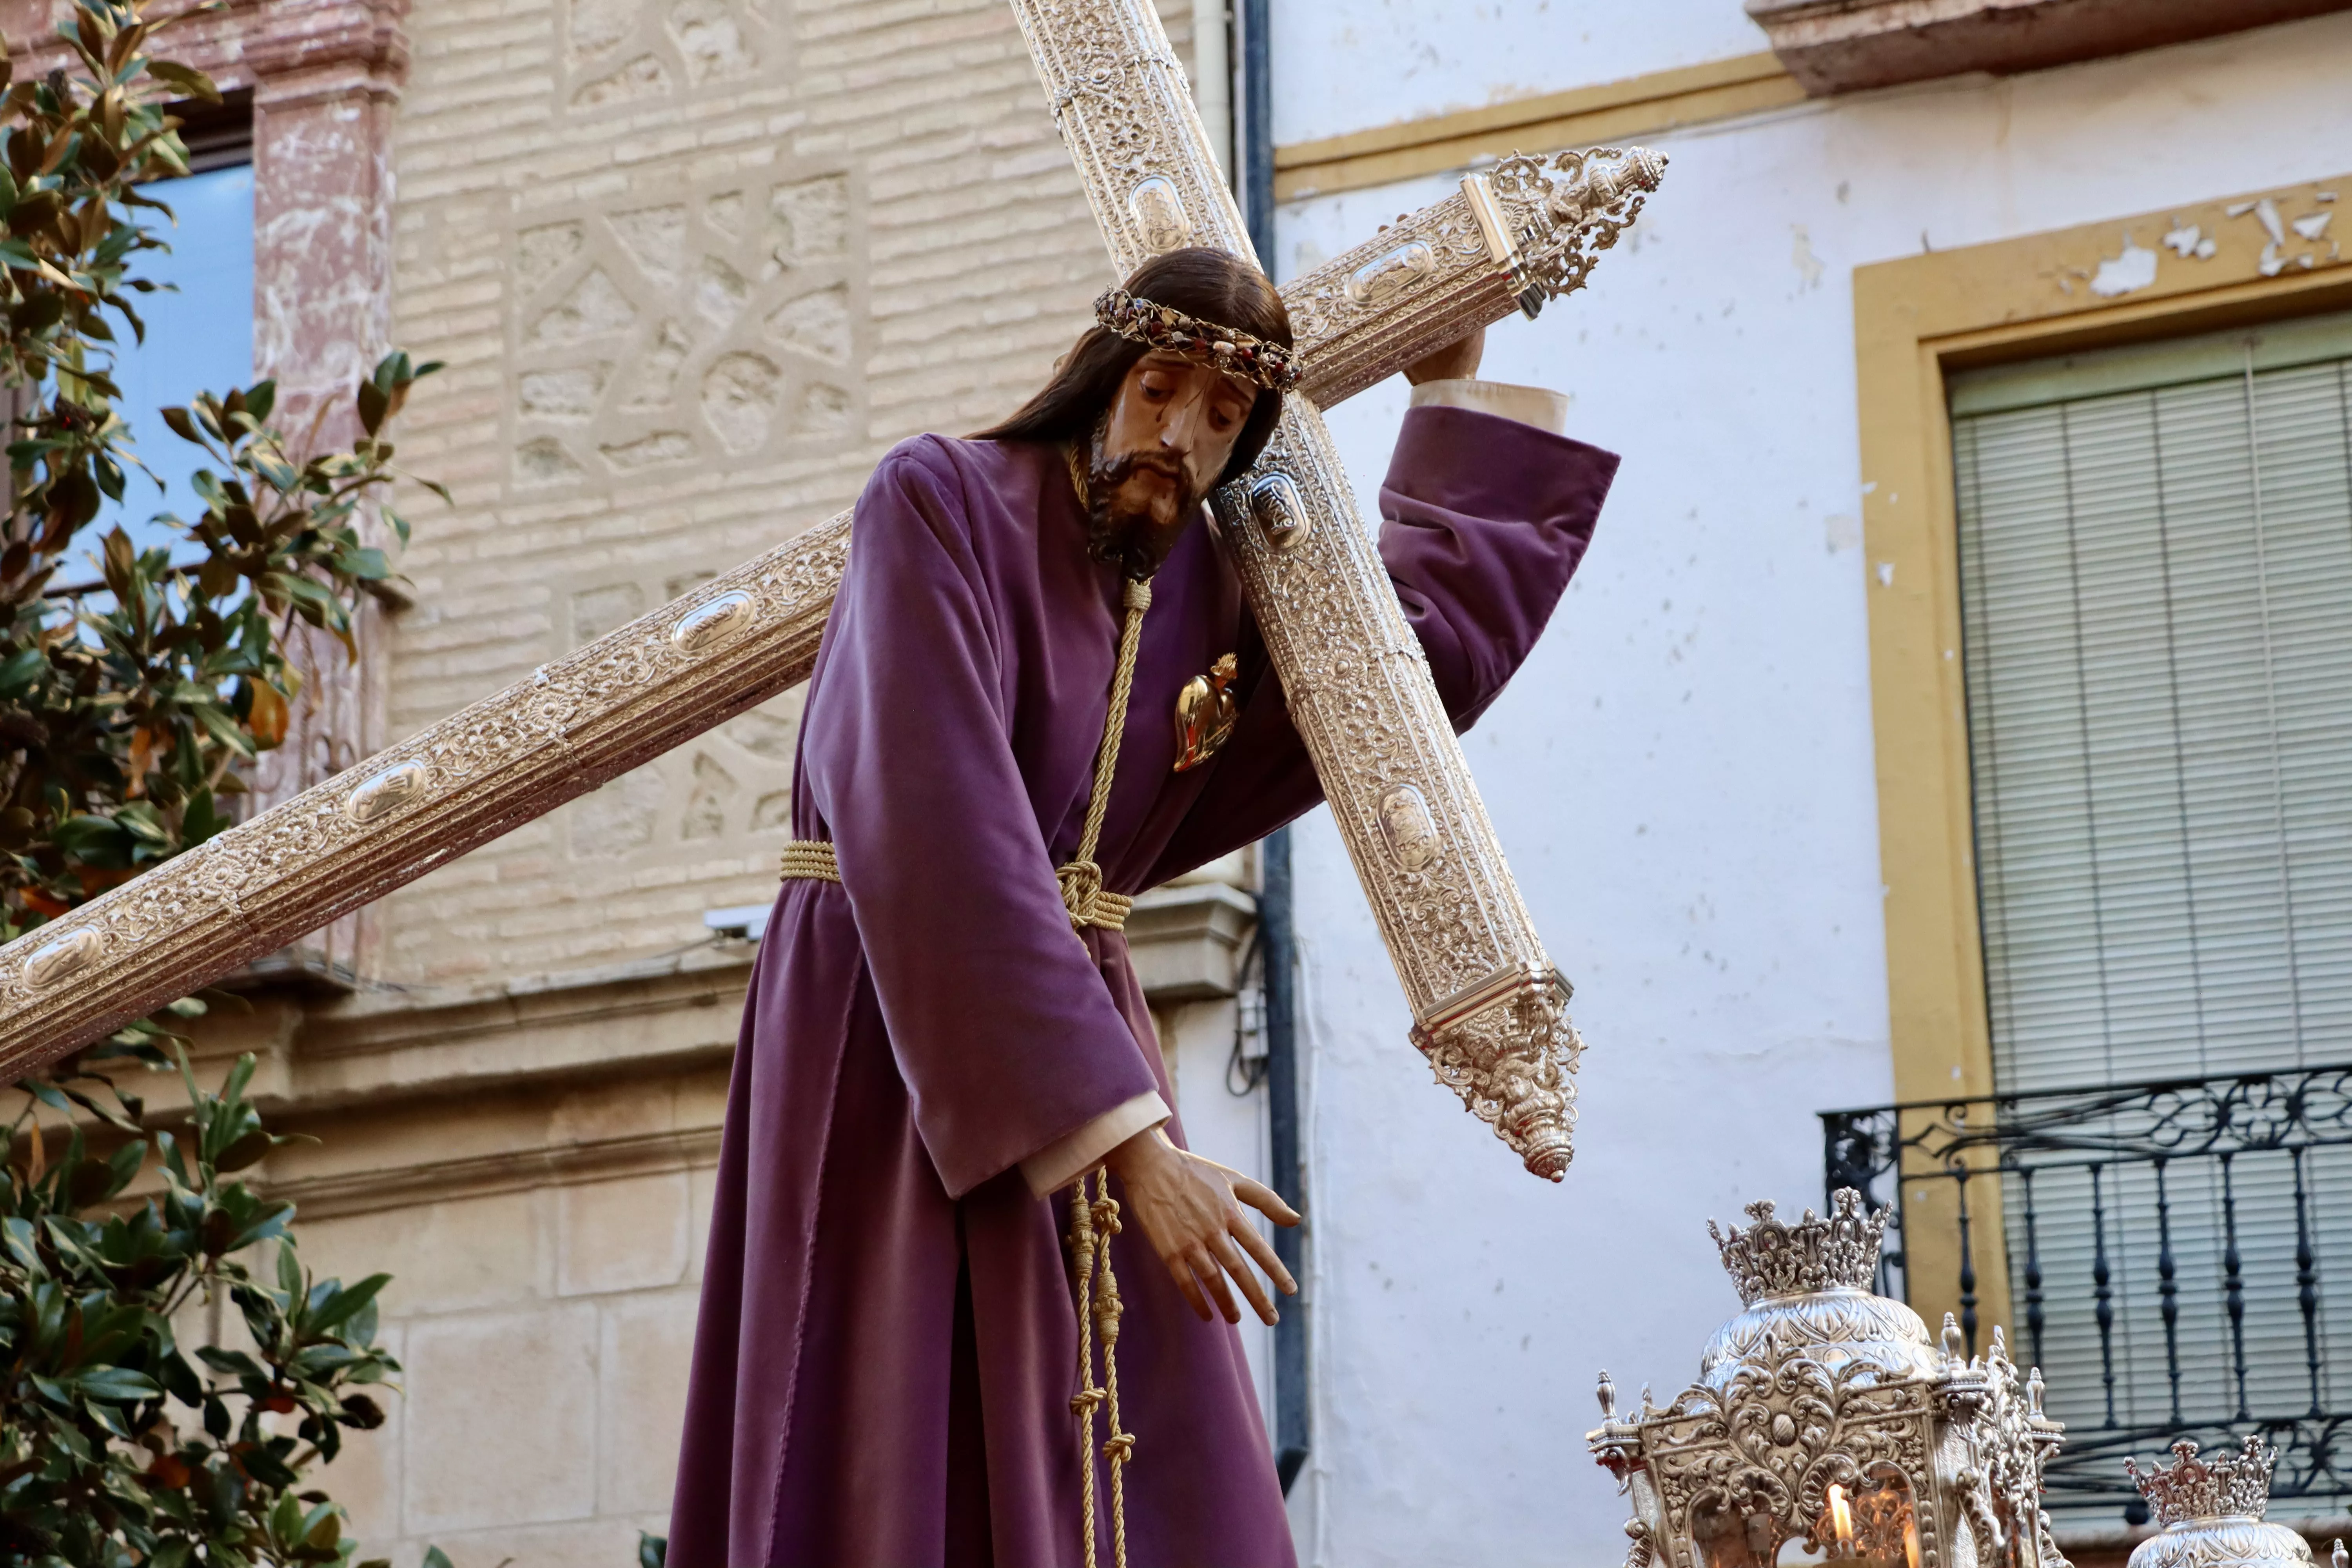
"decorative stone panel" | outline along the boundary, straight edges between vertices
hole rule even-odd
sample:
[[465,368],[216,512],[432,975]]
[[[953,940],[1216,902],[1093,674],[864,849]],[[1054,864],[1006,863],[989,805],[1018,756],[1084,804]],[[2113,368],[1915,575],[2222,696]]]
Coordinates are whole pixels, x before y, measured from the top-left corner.
[[573,0],[562,7],[563,102],[572,111],[593,110],[663,98],[781,67],[790,39],[788,30],[772,26],[757,7],[731,0],[669,0],[658,5],[636,0]]
[[788,164],[658,191],[649,204],[554,216],[538,212],[512,238],[515,291],[508,329],[515,394],[509,405],[517,488],[657,481],[663,469],[780,457],[863,436],[866,419],[857,366],[867,349],[862,216],[846,171]]

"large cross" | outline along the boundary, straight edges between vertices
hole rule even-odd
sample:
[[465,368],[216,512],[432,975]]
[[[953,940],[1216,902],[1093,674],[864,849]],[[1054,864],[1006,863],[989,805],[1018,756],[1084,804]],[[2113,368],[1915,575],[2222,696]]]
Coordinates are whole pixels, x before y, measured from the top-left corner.
[[[1655,186],[1664,161],[1633,150],[1510,158],[1465,180],[1460,194],[1385,228],[1371,240],[1284,289],[1306,373],[1257,468],[1213,498],[1272,660],[1412,1008],[1414,1041],[1444,1081],[1538,1174],[1558,1181],[1570,1160],[1577,1039],[1564,1012],[1569,992],[1536,935],[1318,412],[1478,327],[1577,287]],[[0,949],[0,1079],[13,1079],[206,984],[681,743],[806,678],[847,555],[851,514],[845,513]],[[1150,0],[1012,0],[1118,272],[1183,244],[1255,257]]]

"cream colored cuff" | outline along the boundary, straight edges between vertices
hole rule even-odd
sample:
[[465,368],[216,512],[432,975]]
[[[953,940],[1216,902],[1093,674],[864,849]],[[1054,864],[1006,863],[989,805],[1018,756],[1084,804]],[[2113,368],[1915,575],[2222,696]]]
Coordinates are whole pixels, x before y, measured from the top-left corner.
[[1412,388],[1410,405],[1461,407],[1500,416],[1558,435],[1565,435],[1569,401],[1566,395],[1548,389],[1465,378],[1426,381]]
[[1170,1110],[1159,1093],[1148,1091],[1100,1115],[1021,1162],[1021,1171],[1034,1195],[1042,1198],[1069,1184],[1099,1163],[1105,1155],[1125,1141],[1170,1119]]

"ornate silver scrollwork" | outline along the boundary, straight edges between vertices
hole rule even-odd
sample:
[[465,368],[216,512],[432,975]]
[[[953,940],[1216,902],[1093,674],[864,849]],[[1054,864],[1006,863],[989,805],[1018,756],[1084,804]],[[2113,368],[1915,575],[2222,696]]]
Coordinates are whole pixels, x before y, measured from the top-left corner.
[[1584,286],[1601,251],[1612,247],[1638,217],[1647,195],[1658,189],[1667,161],[1660,154],[1643,148],[1603,148],[1533,156],[1517,153],[1496,163],[1482,176],[1497,201],[1520,215],[1513,232],[1526,286],[1549,300]]
[[1566,1013],[1572,988],[1556,970],[1522,963],[1506,966],[1423,1012],[1410,1036],[1439,1082],[1457,1094],[1471,1113],[1490,1125],[1532,1174],[1560,1182],[1571,1159],[1576,1105],[1573,1078],[1584,1046]]
[[[1282,475],[1311,527],[1287,549],[1276,549],[1256,510],[1284,490],[1235,483],[1214,498],[1251,609],[1416,1019],[1415,1037],[1440,1078],[1539,1175],[1557,1181],[1570,1160],[1575,1052],[1560,983],[1512,880],[1451,725],[1314,401],[1303,393],[1288,396],[1258,471]],[[1153,253],[1153,236],[1128,197],[1144,181],[1162,178],[1193,226],[1193,242],[1254,257],[1241,216],[1214,161],[1181,73],[1165,65],[1166,37],[1150,0],[1013,0],[1014,10],[1119,273]],[[1313,352],[1343,359],[1340,384],[1378,364],[1389,370],[1460,336],[1498,286],[1469,216],[1456,205],[1452,221],[1473,248],[1453,268],[1428,235],[1391,230],[1321,274],[1328,281],[1293,327]],[[1351,276],[1418,241],[1433,261],[1420,287],[1397,286],[1376,304],[1348,297]],[[1482,996],[1478,1008],[1453,1011],[1445,1001],[1470,990]],[[1367,329],[1393,307],[1400,330],[1385,335]],[[1456,286],[1443,295],[1430,286],[1442,276]],[[1408,779],[1413,800],[1392,795]]]
[[1284,287],[1295,333],[1311,374],[1310,394],[1323,405],[1372,384],[1516,309],[1532,316],[1547,300],[1582,286],[1600,251],[1613,245],[1663,175],[1665,160],[1646,149],[1633,148],[1513,157],[1465,180],[1454,196],[1386,226],[1377,236]]
[[[1317,403],[1335,402],[1508,311],[1510,279],[1495,267],[1463,197],[1411,217],[1286,290],[1307,372],[1268,450],[1289,479],[1307,526],[1285,550],[1229,509],[1251,505],[1244,493],[1218,497],[1254,610],[1418,1022],[1413,1035],[1437,1074],[1538,1173],[1557,1179],[1569,1159],[1577,1039],[1565,1016],[1568,991],[1544,954],[1369,533],[1362,528]],[[207,982],[704,731],[806,677],[847,553],[846,513],[725,576],[689,608],[656,611],[413,737],[394,754],[432,759],[428,786],[363,823],[345,808],[351,786],[333,779],[0,950],[0,1076],[13,1075]],[[1250,254],[1245,233],[1149,0],[1014,0],[1014,6],[1116,263],[1123,271],[1164,247],[1181,221],[1187,240]],[[1553,254],[1601,248],[1631,218],[1638,195],[1594,212],[1591,204],[1656,170],[1614,153],[1626,175],[1587,178],[1584,163],[1496,166],[1490,182],[1530,267],[1563,288],[1588,271]],[[1423,795],[1432,853],[1412,871],[1389,848],[1380,800],[1402,774]],[[86,941],[95,945],[79,986],[34,985]],[[1554,185],[1583,193],[1552,203]]]
[[1750,1226],[1716,1236],[1745,1308],[1716,1332],[1701,1357],[1699,1379],[1665,1405],[1620,1418],[1605,1373],[1600,1393],[1603,1424],[1588,1435],[1589,1449],[1630,1496],[1641,1540],[1664,1568],[1710,1568],[1726,1562],[1773,1563],[1790,1542],[1820,1556],[1916,1568],[2066,1568],[2041,1505],[2042,1470],[2063,1435],[2041,1411],[2039,1373],[2021,1380],[1998,1330],[1988,1355],[1971,1360],[1937,1347],[1910,1307],[1871,1292],[1885,1215],[1863,1214],[1858,1192],[1839,1191],[1831,1216],[1780,1222],[1769,1202],[1749,1205]]
[[[2313,1562],[2307,1541],[2293,1528],[2265,1521],[2276,1455],[2257,1435],[2249,1434],[2235,1452],[2223,1450],[2200,1459],[2197,1443],[2183,1438],[2172,1446],[2174,1461],[2143,1473],[2136,1460],[2126,1460],[2125,1468],[2148,1503],[2160,1531],[2135,1547],[2127,1568],[2306,1568]],[[2344,1568],[2344,1548],[2338,1541],[2333,1558],[2336,1568]]]

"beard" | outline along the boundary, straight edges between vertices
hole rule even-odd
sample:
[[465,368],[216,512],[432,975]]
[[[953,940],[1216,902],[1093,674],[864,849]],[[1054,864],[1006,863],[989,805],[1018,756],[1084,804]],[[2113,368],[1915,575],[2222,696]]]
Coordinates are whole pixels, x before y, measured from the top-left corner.
[[[1152,577],[1198,511],[1207,491],[1194,489],[1180,459],[1152,451],[1113,457],[1104,451],[1102,427],[1097,426],[1089,446],[1087,478],[1087,552],[1093,560],[1118,566],[1125,577],[1140,581]],[[1173,485],[1172,502],[1162,514],[1160,498],[1139,502],[1128,495],[1129,480],[1145,471],[1162,475]]]

